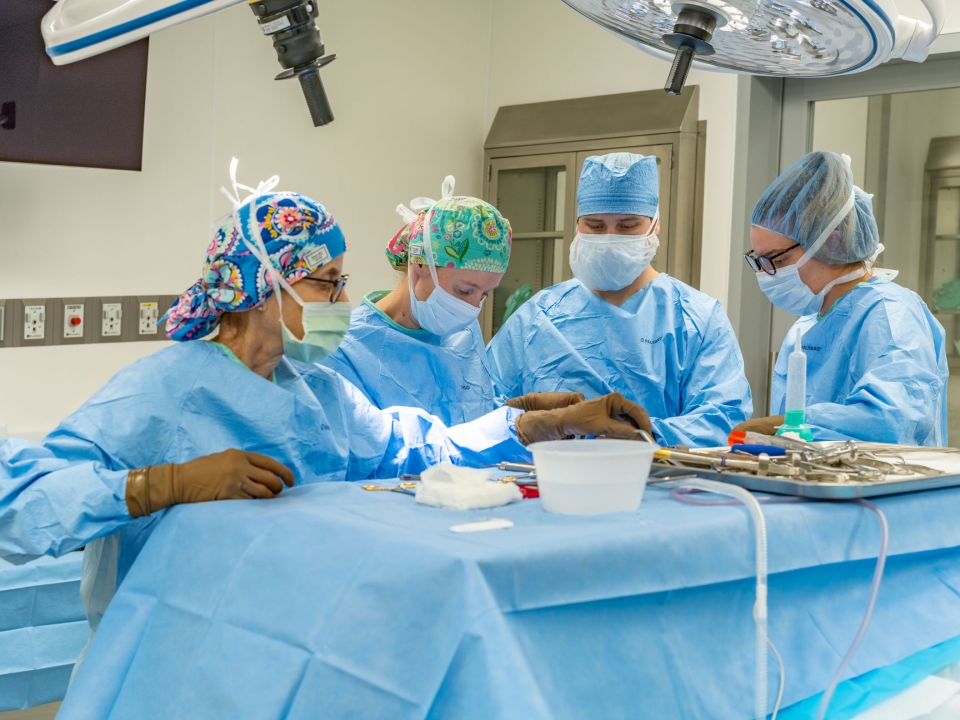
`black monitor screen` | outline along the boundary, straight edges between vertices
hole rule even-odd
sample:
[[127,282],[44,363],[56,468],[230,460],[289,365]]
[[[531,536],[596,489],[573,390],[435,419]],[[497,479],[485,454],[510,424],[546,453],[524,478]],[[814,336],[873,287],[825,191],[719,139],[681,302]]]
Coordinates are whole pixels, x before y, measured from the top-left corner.
[[55,66],[46,54],[40,28],[42,17],[54,4],[49,0],[0,0],[0,157],[0,161],[9,161],[134,170],[141,170],[148,46],[145,39],[103,54],[63,66]]

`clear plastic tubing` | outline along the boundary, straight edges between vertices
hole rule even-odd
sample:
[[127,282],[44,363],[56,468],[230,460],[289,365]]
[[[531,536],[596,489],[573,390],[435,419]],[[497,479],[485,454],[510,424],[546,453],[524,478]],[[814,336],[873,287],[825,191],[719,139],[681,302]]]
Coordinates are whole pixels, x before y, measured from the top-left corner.
[[[796,334],[796,341],[794,350],[788,356],[785,408],[786,414],[797,411],[804,412],[806,396],[805,390],[806,372],[806,357],[801,344],[801,331],[798,327]],[[800,419],[800,423],[805,421]]]
[[702,479],[683,480],[678,488],[691,488],[731,497],[745,505],[753,519],[756,542],[756,599],[753,613],[756,626],[756,673],[755,718],[762,720],[767,716],[768,675],[767,668],[767,542],[765,522],[760,505],[755,497],[745,489],[731,484]]

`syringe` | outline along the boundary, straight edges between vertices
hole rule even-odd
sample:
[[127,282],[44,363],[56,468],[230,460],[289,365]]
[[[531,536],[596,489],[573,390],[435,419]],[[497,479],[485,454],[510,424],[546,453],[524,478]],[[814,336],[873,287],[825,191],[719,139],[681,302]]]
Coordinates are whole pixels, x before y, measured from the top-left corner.
[[788,435],[806,441],[813,441],[813,436],[811,429],[805,424],[806,380],[806,357],[802,348],[802,332],[797,327],[795,347],[788,357],[788,363],[784,422],[778,430],[776,435]]

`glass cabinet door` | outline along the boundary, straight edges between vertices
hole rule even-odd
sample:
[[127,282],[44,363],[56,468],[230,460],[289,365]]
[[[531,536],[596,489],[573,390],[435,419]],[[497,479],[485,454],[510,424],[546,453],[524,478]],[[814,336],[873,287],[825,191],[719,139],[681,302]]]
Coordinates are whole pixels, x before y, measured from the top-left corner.
[[496,333],[510,313],[537,292],[570,277],[567,255],[573,232],[570,214],[574,212],[574,187],[570,180],[575,160],[574,153],[496,159],[491,160],[487,197],[510,222],[513,233],[513,244],[509,266],[498,288],[485,303],[485,312],[481,323],[487,339]]

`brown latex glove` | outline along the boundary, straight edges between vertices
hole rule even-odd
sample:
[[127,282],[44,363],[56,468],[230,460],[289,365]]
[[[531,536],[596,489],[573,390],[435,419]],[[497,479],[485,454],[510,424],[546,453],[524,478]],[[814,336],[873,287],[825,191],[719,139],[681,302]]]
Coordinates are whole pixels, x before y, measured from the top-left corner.
[[176,504],[232,499],[271,498],[280,493],[284,484],[291,488],[295,482],[293,472],[283,464],[264,455],[234,449],[202,457],[186,463],[161,465],[128,472],[125,498],[129,512],[135,518],[148,515]]
[[601,397],[581,402],[568,407],[551,410],[535,410],[526,412],[517,418],[516,425],[519,439],[525,445],[539,441],[556,440],[574,436],[605,436],[609,438],[642,439],[634,430],[638,428],[648,431],[652,430],[647,412],[640,406],[625,398],[619,393],[613,393]]
[[552,410],[567,407],[584,401],[584,396],[582,392],[538,392],[527,394],[507,400],[505,404],[510,407],[526,411],[543,410]]
[[777,416],[759,417],[742,422],[734,428],[734,431],[751,432],[771,436],[776,435],[777,428],[784,423],[784,415]]

